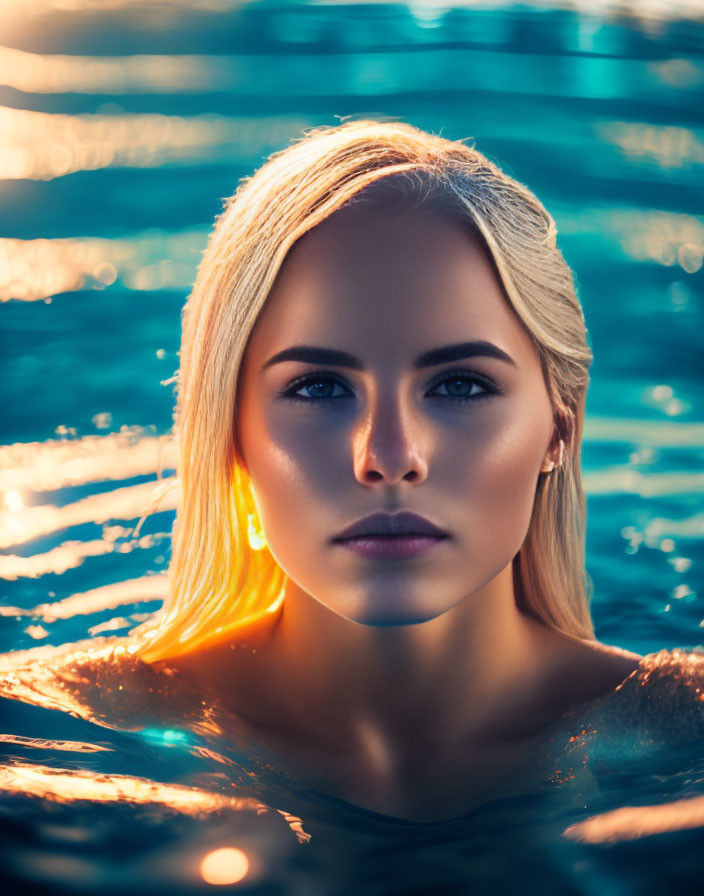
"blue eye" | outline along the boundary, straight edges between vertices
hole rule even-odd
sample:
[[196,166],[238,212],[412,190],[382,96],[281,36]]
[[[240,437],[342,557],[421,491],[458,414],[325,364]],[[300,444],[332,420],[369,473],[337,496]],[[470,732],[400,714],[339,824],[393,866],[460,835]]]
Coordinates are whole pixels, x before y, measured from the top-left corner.
[[[475,375],[470,375],[466,373],[458,373],[445,378],[436,385],[441,386],[446,386],[449,394],[438,396],[455,402],[462,403],[472,401],[476,401],[490,396],[499,390],[494,387],[488,386],[487,382],[479,378]],[[471,394],[476,386],[481,387],[482,391]]]
[[[281,393],[282,397],[308,404],[318,404],[351,397],[355,394],[341,383],[336,377],[325,374],[309,374],[296,380],[285,390]],[[476,374],[462,371],[446,376],[435,385],[434,390],[441,386],[446,386],[448,394],[428,393],[428,397],[461,404],[481,400],[499,392],[498,388],[487,379]],[[333,394],[336,386],[348,390],[340,394]],[[297,394],[302,390],[310,390],[308,395]],[[480,386],[482,391],[476,393],[475,386]]]
[[[334,396],[332,393],[335,387],[342,385],[339,381],[329,376],[317,375],[310,375],[295,381],[290,388],[282,393],[284,397],[289,398],[307,403],[318,403],[330,401],[342,397],[347,397],[353,394],[349,390],[346,394]],[[313,392],[308,396],[295,394],[302,389],[309,389]]]

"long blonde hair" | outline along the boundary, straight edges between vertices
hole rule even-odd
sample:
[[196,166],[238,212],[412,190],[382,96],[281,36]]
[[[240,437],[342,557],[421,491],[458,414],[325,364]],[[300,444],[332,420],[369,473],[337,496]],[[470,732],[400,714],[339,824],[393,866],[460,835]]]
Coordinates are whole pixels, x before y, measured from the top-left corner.
[[449,199],[452,210],[480,235],[489,253],[509,303],[530,336],[540,359],[559,437],[566,443],[561,466],[539,476],[528,534],[512,566],[517,605],[551,627],[575,638],[595,638],[589,607],[591,583],[584,566],[586,506],[581,479],[580,454],[585,401],[592,355],[586,341],[586,327],[570,270],[557,246],[554,221],[536,197],[465,142],[448,140],[400,122],[361,120],[310,130],[286,148],[273,154],[253,175],[243,180],[217,219],[184,310],[174,429],[178,445],[177,475],[180,492],[168,574],[169,594],[158,614],[132,632],[141,659],[151,662],[185,653],[274,612],[283,602],[286,576],[267,549],[253,550],[247,537],[249,519],[255,512],[250,482],[236,442],[237,392],[245,347],[288,252],[299,238],[374,183],[401,174],[412,192],[422,180],[428,193]]

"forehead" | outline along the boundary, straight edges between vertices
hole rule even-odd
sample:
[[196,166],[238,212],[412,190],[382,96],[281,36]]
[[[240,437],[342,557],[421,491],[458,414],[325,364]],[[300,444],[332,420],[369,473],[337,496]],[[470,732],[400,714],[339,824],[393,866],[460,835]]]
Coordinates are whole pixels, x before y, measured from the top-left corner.
[[272,353],[298,343],[346,349],[371,361],[393,360],[397,353],[417,353],[432,346],[473,339],[485,339],[495,342],[514,357],[533,352],[531,340],[508,303],[485,247],[467,224],[437,210],[364,201],[338,211],[298,241],[288,255],[252,335],[250,350],[253,354]]

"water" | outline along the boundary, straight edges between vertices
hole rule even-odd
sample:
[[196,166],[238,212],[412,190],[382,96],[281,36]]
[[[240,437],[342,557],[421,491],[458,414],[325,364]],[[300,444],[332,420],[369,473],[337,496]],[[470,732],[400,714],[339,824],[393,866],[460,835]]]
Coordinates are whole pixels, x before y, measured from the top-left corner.
[[[537,193],[556,219],[561,247],[576,273],[595,358],[587,407],[583,457],[589,516],[587,568],[594,582],[593,613],[598,639],[643,653],[702,644],[704,397],[702,386],[703,299],[704,29],[697,3],[653,4],[616,17],[572,8],[408,4],[234,3],[18,2],[1,5],[0,276],[3,406],[0,453],[2,617],[0,651],[23,651],[124,634],[160,605],[175,506],[169,492],[136,532],[136,522],[153,497],[157,469],[174,474],[170,430],[180,313],[214,217],[239,180],[306,127],[334,123],[344,115],[394,117],[453,138],[474,137],[478,148]],[[621,806],[665,805],[704,794],[698,744],[632,762],[619,757],[595,787],[565,781],[531,797],[502,799],[453,822],[425,825],[377,815],[277,778],[219,732],[216,718],[146,710],[139,727],[125,731],[127,713],[70,715],[67,692],[37,696],[1,701],[3,869],[12,891],[185,893],[210,890],[201,861],[220,847],[242,850],[224,859],[235,874],[243,852],[250,864],[237,888],[250,894],[505,892],[641,894],[700,880],[702,827],[592,844],[563,836],[569,826]]]

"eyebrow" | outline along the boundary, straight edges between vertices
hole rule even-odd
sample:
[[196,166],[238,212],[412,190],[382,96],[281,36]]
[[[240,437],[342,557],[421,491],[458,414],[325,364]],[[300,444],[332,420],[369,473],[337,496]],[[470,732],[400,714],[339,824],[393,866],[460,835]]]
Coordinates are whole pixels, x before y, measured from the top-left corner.
[[[498,359],[517,367],[516,363],[508,354],[493,343],[483,340],[477,340],[443,346],[424,352],[414,359],[413,364],[415,370],[480,356]],[[358,358],[344,351],[314,346],[301,345],[290,347],[272,356],[263,366],[263,370],[281,362],[294,361],[315,364],[344,367],[360,371],[364,371],[364,365]]]

